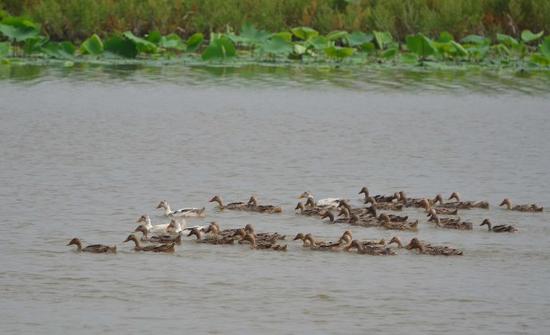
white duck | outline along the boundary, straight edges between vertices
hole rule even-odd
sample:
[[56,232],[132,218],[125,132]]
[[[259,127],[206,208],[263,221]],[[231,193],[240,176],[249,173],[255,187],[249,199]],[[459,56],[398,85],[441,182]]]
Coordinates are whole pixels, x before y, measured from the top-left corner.
[[146,214],[141,216],[140,216],[136,222],[142,224],[147,230],[149,234],[156,234],[154,235],[162,234],[179,233],[186,225],[185,219],[172,219],[170,223],[164,224],[152,225],[150,217]]
[[339,204],[342,199],[340,198],[329,198],[321,199],[317,201],[314,200],[313,195],[309,192],[304,192],[297,198],[302,199],[312,199],[314,203],[315,203],[317,207],[330,208],[336,208],[340,205]]
[[205,207],[199,208],[183,208],[173,211],[170,206],[166,200],[162,200],[156,208],[159,209],[164,209],[165,216],[172,217],[206,217]]

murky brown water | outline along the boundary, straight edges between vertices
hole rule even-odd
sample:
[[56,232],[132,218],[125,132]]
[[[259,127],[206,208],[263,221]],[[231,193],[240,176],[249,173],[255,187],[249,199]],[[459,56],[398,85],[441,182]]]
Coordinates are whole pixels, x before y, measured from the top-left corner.
[[[445,333],[544,334],[549,327],[550,299],[550,214],[514,214],[495,207],[503,197],[550,206],[550,149],[550,106],[545,77],[528,79],[471,74],[437,76],[358,72],[317,74],[281,69],[257,71],[193,68],[173,72],[166,69],[91,68],[84,71],[39,67],[35,69],[3,69],[4,80],[0,81],[0,214],[0,333],[161,333],[284,334],[303,333],[350,334],[379,333],[438,334]],[[478,222],[489,216],[493,222],[517,225],[519,234],[491,234],[476,226],[472,232],[435,229],[415,209],[406,213],[422,219],[417,236],[435,243],[446,243],[462,248],[466,256],[454,258],[419,256],[404,251],[395,257],[373,257],[350,254],[310,252],[290,240],[288,253],[252,251],[243,246],[219,247],[185,242],[174,255],[135,254],[128,245],[122,243],[140,213],[155,214],[154,205],[166,198],[174,207],[203,205],[217,192],[228,200],[244,200],[252,193],[263,201],[284,205],[285,213],[271,216],[242,213],[218,213],[209,206],[207,221],[217,220],[223,228],[252,224],[259,230],[285,233],[310,232],[321,238],[334,239],[349,227],[293,215],[297,195],[307,189],[319,197],[345,196],[359,204],[357,192],[365,184],[376,194],[403,190],[413,197],[459,190],[466,199],[491,201],[492,209],[464,212],[461,217]],[[88,242],[118,244],[118,255],[76,254],[64,245],[76,235]],[[353,227],[356,238],[389,238],[393,232]],[[161,216],[153,215],[154,222],[166,221]],[[405,240],[415,235],[400,233]]]

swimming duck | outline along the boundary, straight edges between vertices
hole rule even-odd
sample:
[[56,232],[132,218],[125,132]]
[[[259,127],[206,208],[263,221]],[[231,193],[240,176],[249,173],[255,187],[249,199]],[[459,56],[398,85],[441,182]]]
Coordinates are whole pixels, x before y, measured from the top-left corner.
[[130,234],[127,238],[123,243],[130,241],[134,241],[135,245],[134,250],[136,251],[155,252],[159,253],[157,252],[171,253],[175,251],[175,244],[174,242],[165,244],[156,245],[152,245],[142,246],[140,242],[136,237],[134,234]]
[[447,246],[431,246],[433,245],[423,243],[416,238],[412,238],[410,242],[406,247],[409,250],[417,249],[421,254],[433,255],[454,256],[463,255],[463,253],[460,249],[451,248]]
[[480,226],[487,225],[488,227],[488,231],[493,232],[499,233],[502,232],[516,232],[519,230],[518,229],[511,225],[500,225],[492,226],[492,224],[489,219],[485,219],[480,225]]
[[427,213],[429,213],[433,210],[434,210],[436,214],[451,215],[457,215],[459,209],[455,208],[447,208],[436,206],[437,207],[432,207],[432,206],[428,199],[423,199],[420,203],[420,207],[424,208]]
[[[397,193],[393,193],[395,194],[387,196],[385,195],[375,195],[371,197],[376,200],[378,202],[393,202],[399,199],[399,194]],[[367,204],[367,200],[370,196],[370,194],[367,187],[365,186],[360,190],[359,194],[364,194],[364,200]]]
[[540,207],[535,204],[530,204],[518,205],[512,206],[512,204],[509,198],[505,198],[500,204],[499,206],[507,205],[505,207],[509,210],[524,212],[543,212],[543,207]]
[[313,195],[309,192],[304,192],[297,198],[300,199],[312,199],[315,205],[315,207],[322,207],[327,209],[330,208],[334,208],[338,207],[340,200],[343,200],[340,198],[329,198],[321,199],[317,201],[314,201],[314,199]]
[[393,236],[391,240],[389,241],[388,246],[394,243],[396,244],[398,248],[403,248],[403,245],[401,239],[397,236]]
[[76,245],[77,247],[77,251],[80,252],[101,253],[116,253],[117,250],[116,245],[112,246],[110,246],[99,244],[95,244],[89,245],[83,248],[81,242],[79,238],[73,238],[67,245],[67,246]]
[[134,232],[141,232],[143,236],[140,240],[155,243],[170,243],[174,242],[178,245],[180,245],[182,241],[182,236],[183,232],[179,231],[177,234],[173,234],[155,235],[149,236],[149,233],[144,225],[139,225]]
[[257,199],[253,196],[251,196],[247,204],[247,206],[250,210],[255,211],[262,213],[281,213],[283,209],[279,206],[267,205],[258,205]]
[[204,207],[200,208],[183,208],[173,211],[172,211],[170,206],[166,200],[162,200],[156,208],[159,209],[164,209],[165,216],[172,217],[206,217],[206,212]]
[[461,201],[460,194],[457,192],[452,192],[451,196],[447,199],[450,200],[456,200],[453,202],[449,202],[440,204],[440,206],[450,208],[466,209],[477,208],[488,209],[489,207],[489,203],[485,201],[477,201],[479,202],[471,201]]
[[292,239],[295,240],[301,240],[303,243],[303,247],[309,247],[310,245],[310,240],[308,239],[307,241],[305,238],[305,234],[301,233],[299,233]]
[[327,218],[328,217],[330,221],[330,223],[348,223],[350,219],[346,218],[336,219],[334,215],[331,211],[327,210],[326,210],[321,214],[320,218],[323,219]]
[[250,244],[250,248],[253,249],[269,249],[277,251],[284,251],[288,250],[286,245],[282,246],[273,242],[259,241],[257,239],[255,235],[250,233],[248,233],[238,242],[241,244],[247,242]]
[[208,201],[211,202],[215,202],[217,203],[220,210],[226,209],[231,210],[244,210],[247,208],[247,204],[243,202],[235,202],[224,205],[224,204],[220,196],[217,195]]
[[370,203],[372,204],[370,205],[376,208],[376,209],[383,210],[391,210],[398,211],[402,210],[403,206],[404,205],[400,203],[388,202],[378,202],[371,196],[370,196],[366,199],[365,204]]
[[347,238],[341,239],[337,242],[329,242],[320,240],[316,240],[312,235],[313,234],[307,234],[305,235],[304,236],[304,242],[309,240],[309,247],[311,250],[324,251],[339,251],[344,244]]
[[418,220],[411,222],[403,221],[405,222],[393,222],[387,214],[383,213],[381,214],[380,214],[378,219],[381,223],[381,227],[391,230],[405,230],[416,231],[417,229],[418,224]]
[[438,227],[443,228],[449,229],[466,230],[472,230],[474,225],[470,222],[461,221],[460,217],[456,218],[440,218],[436,215],[431,216],[431,217],[429,221],[431,221],[435,222]]
[[358,254],[363,254],[376,256],[380,256],[395,255],[395,253],[391,249],[381,245],[369,244],[364,244],[357,240],[353,240],[350,244],[342,249],[349,252],[353,249],[356,249]]
[[308,208],[306,209],[303,203],[299,202],[296,207],[295,210],[299,214],[309,216],[316,216],[321,215],[321,214],[324,210],[324,209],[316,207]]
[[353,240],[351,231],[347,230],[346,230],[339,239],[338,242],[339,243],[343,244],[347,244],[351,243],[352,240],[352,238]]
[[257,241],[262,241],[273,242],[277,240],[284,240],[286,237],[286,235],[282,235],[276,232],[274,233],[256,233],[255,230],[251,224],[247,224],[243,229],[238,229],[234,236],[238,235],[242,237],[246,234],[250,234],[254,236],[255,237]]
[[376,217],[365,216],[361,216],[361,217],[355,214],[351,214],[351,215],[347,223],[351,224],[352,225],[356,225],[364,227],[376,227],[380,226],[380,223]]
[[169,233],[168,229],[172,221],[177,221],[179,225],[180,226],[174,226],[170,229],[182,228],[182,225],[185,226],[185,220],[182,218],[175,219],[173,218],[170,223],[166,224],[164,224],[152,225],[150,217],[146,214],[139,217],[136,222],[144,225],[150,234],[165,234]]

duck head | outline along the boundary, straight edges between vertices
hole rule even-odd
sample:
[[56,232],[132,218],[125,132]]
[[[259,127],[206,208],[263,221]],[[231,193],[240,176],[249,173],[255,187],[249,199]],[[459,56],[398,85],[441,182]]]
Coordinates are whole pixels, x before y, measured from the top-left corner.
[[156,209],[158,209],[162,208],[167,209],[168,205],[166,200],[162,200],[157,206]]
[[327,218],[327,216],[330,220],[330,222],[334,222],[334,216],[331,211],[326,210],[328,211],[324,211],[321,215],[320,218],[323,219]]
[[312,194],[311,193],[306,191],[307,192],[303,192],[299,197],[298,195],[298,199],[312,198]]
[[149,216],[147,214],[143,214],[145,215],[141,215],[137,220],[136,223],[146,223],[150,221]]
[[147,227],[146,229],[145,225],[140,225],[133,231],[136,232],[141,232],[143,234],[144,238],[147,238],[148,232]]
[[363,187],[362,187],[358,194],[364,194],[366,198],[367,197],[369,196],[369,191],[367,187],[365,186]]
[[223,203],[221,197],[217,195],[216,195],[210,199],[209,202],[214,202],[219,203],[217,204],[221,207],[223,207]]
[[480,226],[486,225],[488,226],[488,230],[490,231],[492,227],[492,224],[489,219],[485,218],[487,219],[484,219],[482,223],[481,222]]
[[251,224],[247,224],[244,228],[244,231],[247,233],[251,234],[255,234],[255,231],[252,225]]
[[211,222],[207,228],[204,232],[206,233],[210,233],[214,235],[217,235],[220,231],[219,225],[215,222]]
[[399,194],[399,200],[403,202],[405,202],[407,198],[406,199],[406,195],[404,191],[400,191]]
[[506,206],[509,210],[512,206],[512,204],[509,198],[505,198],[500,204],[499,207],[502,206],[506,205]]
[[193,227],[189,232],[187,235],[188,237],[193,235],[197,237],[196,238],[197,240],[201,240],[203,236],[203,232],[199,229],[195,227]]
[[427,211],[429,212],[431,208],[431,206],[428,200],[429,199],[422,199],[419,203],[419,205]]
[[80,240],[81,239],[74,237],[76,238],[71,239],[71,240],[66,246],[76,245],[78,250],[81,250],[82,248],[82,244]]
[[167,231],[172,232],[179,233],[182,229],[180,222],[176,221],[177,220],[172,219],[167,227]]
[[253,196],[251,196],[247,204],[249,206],[257,206],[257,199]]
[[457,192],[452,192],[452,193],[448,199],[449,200],[455,199],[458,202],[460,202],[460,194]]
[[403,248],[403,245],[401,240],[398,236],[394,236],[389,242],[388,245],[392,245],[390,244],[395,243],[398,247],[399,248]]
[[316,204],[313,198],[309,197],[309,199],[308,197],[305,203],[305,207],[313,208],[316,207]]
[[379,220],[384,222],[385,223],[389,223],[390,221],[390,217],[385,213],[381,213],[378,218]]
[[437,194],[434,198],[433,200],[433,204],[437,204],[439,202],[441,204],[443,204],[443,198],[441,194]]
[[292,239],[295,240],[301,240],[303,241],[305,237],[303,233],[299,233]]
[[343,216],[346,218],[349,218],[350,217],[350,213],[349,209],[345,207],[341,207],[339,213],[338,212],[338,217]]
[[422,252],[424,252],[425,249],[423,244],[415,237],[416,238],[412,238],[408,245],[407,244],[406,249],[410,250],[417,249],[421,251]]
[[304,204],[301,202],[300,202],[296,205],[295,210],[296,211],[298,211],[303,212],[305,209]]
[[134,234],[130,234],[123,242],[124,243],[131,241],[134,241],[137,247],[139,245],[139,241]]

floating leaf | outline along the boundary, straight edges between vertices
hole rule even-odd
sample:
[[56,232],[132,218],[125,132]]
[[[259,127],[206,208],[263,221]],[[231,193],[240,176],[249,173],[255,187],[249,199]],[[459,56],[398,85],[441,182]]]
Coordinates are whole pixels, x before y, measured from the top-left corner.
[[292,40],[292,33],[284,31],[282,32],[280,32],[272,34],[271,36],[275,36],[279,37],[288,42],[291,42]]
[[535,41],[539,39],[543,36],[544,31],[538,32],[540,33],[535,34],[529,30],[523,30],[521,34],[521,40],[522,38],[523,42],[528,43]]
[[166,36],[162,36],[159,42],[159,47],[166,49],[182,51],[186,51],[186,46],[178,35],[172,33]]
[[220,36],[212,39],[209,45],[202,54],[202,59],[205,60],[224,59],[233,57],[236,55],[236,51],[234,43],[226,36]]
[[315,30],[311,28],[307,27],[295,27],[297,28],[292,28],[291,31],[296,37],[302,40],[308,40],[314,37],[319,35],[319,33]]
[[315,50],[323,50],[330,46],[330,42],[327,37],[321,36],[317,36],[312,38],[307,42],[307,46],[312,48]]
[[437,53],[437,51],[431,39],[421,34],[416,35],[410,35],[406,37],[406,44],[408,49],[412,52],[418,55],[419,57],[424,58],[428,56],[433,55]]
[[161,33],[158,31],[154,31],[147,34],[146,39],[148,41],[154,44],[158,45],[162,37]]
[[26,39],[23,46],[23,50],[25,54],[30,55],[35,53],[39,53],[43,51],[42,49],[44,45],[48,42],[48,38],[47,38],[43,36],[37,36],[30,38]]
[[136,44],[132,41],[124,37],[115,35],[107,39],[104,44],[104,50],[125,58],[134,58],[138,55],[138,50]]
[[242,43],[243,45],[248,46],[256,46],[264,42],[268,39],[271,34],[265,31],[258,30],[251,24],[247,22],[242,25],[240,32],[238,41]]
[[539,47],[542,54],[546,57],[550,58],[550,36],[547,36]]
[[29,20],[19,17],[4,17],[0,23],[0,33],[9,39],[14,41],[21,42],[31,38],[39,36],[40,26]]
[[10,44],[7,42],[0,42],[0,58],[4,58],[4,57],[8,56],[8,55],[10,51]]
[[398,53],[398,49],[396,47],[392,47],[382,53],[382,57],[386,59],[393,58]]
[[373,32],[374,40],[378,48],[378,49],[382,50],[386,48],[392,41],[393,43],[393,38],[389,32],[379,32],[375,31]]
[[373,40],[373,36],[370,34],[366,34],[362,32],[352,32],[347,38],[347,43],[348,45],[353,47],[362,46],[367,43],[371,42]]
[[260,46],[259,52],[274,55],[287,55],[295,50],[291,43],[280,37],[276,36],[272,36],[272,37]]
[[349,37],[349,33],[345,31],[332,31],[326,35],[326,38],[331,41],[335,41],[339,40],[346,39]]
[[485,44],[489,44],[490,40],[482,36],[476,35],[468,35],[462,39],[462,43],[474,44],[479,45]]
[[41,49],[44,53],[53,58],[62,59],[69,59],[73,58],[76,51],[76,47],[72,43],[68,42],[49,42]]
[[149,54],[153,53],[156,53],[158,49],[156,45],[154,43],[150,42],[145,39],[135,36],[132,32],[128,31],[127,31],[123,33],[124,37],[131,41],[135,44],[138,51],[139,52],[147,53]]
[[81,44],[80,49],[81,53],[83,54],[96,55],[94,56],[100,55],[103,51],[103,45],[102,41],[98,35],[97,34],[93,34]]
[[325,54],[330,58],[335,58],[341,60],[341,59],[349,57],[353,55],[354,50],[353,48],[345,47],[329,46],[331,47],[326,48],[325,50]]
[[443,31],[445,32],[441,32],[437,40],[437,42],[443,43],[447,43],[453,41],[454,39],[454,37],[449,32]]
[[514,47],[518,45],[519,43],[516,39],[511,36],[504,34],[497,33],[497,41],[504,44],[509,47]]
[[203,42],[204,41],[204,37],[202,33],[195,33],[187,39],[186,43],[187,47],[187,51],[192,52],[198,49]]

